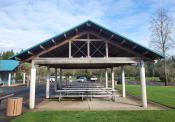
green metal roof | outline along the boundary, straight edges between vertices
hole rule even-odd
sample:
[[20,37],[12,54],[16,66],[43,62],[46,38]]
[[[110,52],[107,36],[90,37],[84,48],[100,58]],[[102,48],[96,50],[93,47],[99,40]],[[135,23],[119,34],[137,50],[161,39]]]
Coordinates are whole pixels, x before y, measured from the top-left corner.
[[41,45],[52,40],[53,39],[62,35],[65,33],[66,33],[71,30],[73,30],[78,27],[88,22],[90,22],[88,21],[90,20],[86,21],[74,27],[73,27],[68,30],[64,31],[61,33],[54,36],[39,43],[33,46],[21,51],[22,52],[18,53],[15,55],[9,58],[10,59],[15,59],[13,58],[19,56],[19,55],[27,52],[34,48],[36,48]]
[[12,71],[16,69],[19,64],[19,61],[11,60],[0,60],[0,71]]
[[[160,54],[155,51],[152,50],[137,43],[133,41],[132,40],[125,37],[119,34],[108,29],[107,28],[97,24],[98,23],[91,22],[93,21],[87,20],[89,21],[86,21],[70,29],[59,34],[44,41],[25,50],[20,52],[20,53],[17,54],[10,58],[11,59],[13,59],[18,60],[14,58],[16,57],[21,58],[23,59],[21,60],[23,60],[31,56],[29,55],[31,54],[27,54],[27,53],[28,51],[32,51],[37,48],[39,48],[39,46],[47,43],[51,41],[52,39],[57,38],[64,35],[66,33],[71,32],[69,31],[73,31],[77,28],[81,28],[79,27],[86,25],[88,22],[88,24],[92,24],[94,26],[107,32],[108,33],[118,37],[124,40],[126,40],[126,42],[132,44],[130,45],[135,45],[145,52],[145,51],[149,51],[147,52],[150,53],[154,58],[152,59],[157,59],[164,58],[164,56]],[[140,53],[139,51],[138,53]],[[27,55],[27,57],[25,56]]]

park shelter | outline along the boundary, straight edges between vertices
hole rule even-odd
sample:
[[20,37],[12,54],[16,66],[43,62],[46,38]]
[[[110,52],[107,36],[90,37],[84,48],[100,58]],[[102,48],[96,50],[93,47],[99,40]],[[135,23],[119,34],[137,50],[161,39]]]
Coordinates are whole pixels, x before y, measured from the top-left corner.
[[[32,109],[35,107],[35,96],[36,74],[36,65],[43,66],[48,66],[48,72],[46,84],[46,98],[49,98],[50,96],[49,68],[55,68],[55,74],[57,74],[57,68],[61,69],[60,70],[60,79],[58,83],[60,87],[62,80],[62,70],[67,69],[106,69],[105,75],[105,82],[106,82],[105,86],[102,90],[108,93],[112,91],[113,94],[115,92],[114,81],[114,67],[121,67],[122,92],[123,97],[127,96],[126,95],[125,90],[125,77],[124,66],[127,65],[138,64],[140,67],[140,75],[142,98],[142,106],[147,108],[147,102],[146,87],[145,74],[144,61],[152,61],[163,58],[161,55],[149,49],[138,44],[131,40],[97,24],[91,21],[87,21],[71,29],[53,37],[42,42],[30,48],[25,50],[18,54],[10,58],[16,60],[23,62],[28,62],[32,64],[31,70],[30,93],[29,107]],[[64,89],[56,86],[56,91],[60,93],[68,92],[89,92],[89,90],[92,92],[101,91],[101,88],[97,88],[83,89],[81,88],[73,90],[69,88]],[[108,83],[108,71],[107,69],[111,69],[111,88],[109,88]],[[55,77],[55,78],[57,82],[57,77]]]
[[11,60],[0,60],[0,83],[7,84],[9,86],[12,84],[10,83],[15,83],[16,71],[19,65],[19,61]]

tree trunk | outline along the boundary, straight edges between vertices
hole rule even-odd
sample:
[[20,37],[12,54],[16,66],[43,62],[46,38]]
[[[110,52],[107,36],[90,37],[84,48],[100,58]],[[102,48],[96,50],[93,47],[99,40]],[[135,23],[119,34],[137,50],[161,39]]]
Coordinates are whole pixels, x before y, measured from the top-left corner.
[[165,86],[169,86],[168,85],[167,73],[166,60],[165,58],[163,62],[164,64],[164,74],[165,82]]

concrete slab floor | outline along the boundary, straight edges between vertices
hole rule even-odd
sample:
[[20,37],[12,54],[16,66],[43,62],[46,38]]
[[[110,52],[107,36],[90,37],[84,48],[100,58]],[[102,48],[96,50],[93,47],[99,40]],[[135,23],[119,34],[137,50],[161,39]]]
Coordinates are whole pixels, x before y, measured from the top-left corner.
[[[47,100],[45,100],[37,105],[35,111],[40,111],[53,110],[57,110],[74,111],[78,111],[95,110],[99,111],[97,110],[145,110],[144,108],[140,106],[141,104],[142,103],[138,100],[131,98],[127,98],[117,97],[115,102],[109,100],[101,99],[95,99],[95,98],[90,101],[88,100],[80,101],[82,100],[66,100],[59,102],[56,100],[51,100],[53,99]],[[164,107],[156,104],[150,103],[149,102],[148,107],[146,110],[163,110],[168,109]]]

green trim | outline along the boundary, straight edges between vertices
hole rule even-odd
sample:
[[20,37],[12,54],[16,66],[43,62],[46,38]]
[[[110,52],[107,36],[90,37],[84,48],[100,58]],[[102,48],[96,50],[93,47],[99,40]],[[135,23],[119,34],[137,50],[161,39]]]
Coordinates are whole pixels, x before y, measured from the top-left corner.
[[72,27],[72,28],[57,35],[45,40],[40,43],[29,48],[25,50],[24,50],[17,54],[9,58],[10,59],[12,59],[18,56],[23,53],[25,53],[33,48],[38,47],[38,46],[50,41],[54,38],[58,37],[59,36],[63,35],[63,34],[75,29],[87,23],[91,23],[97,26],[98,26],[104,30],[109,31],[109,32],[114,34],[115,35],[120,36],[122,38],[126,39],[128,42],[133,43],[141,47],[142,48],[144,48],[146,50],[150,51],[150,52],[155,54],[163,58],[165,58],[165,57],[157,52],[150,49],[132,40],[113,31],[110,30],[105,27],[102,26],[96,23],[89,20],[86,21],[74,27]]

